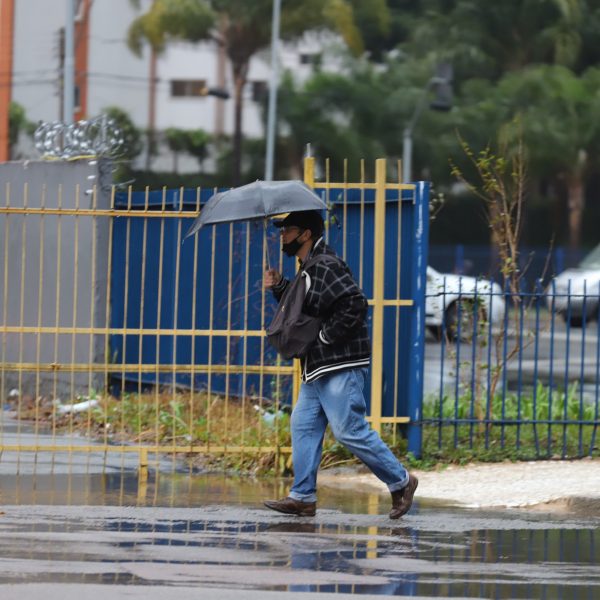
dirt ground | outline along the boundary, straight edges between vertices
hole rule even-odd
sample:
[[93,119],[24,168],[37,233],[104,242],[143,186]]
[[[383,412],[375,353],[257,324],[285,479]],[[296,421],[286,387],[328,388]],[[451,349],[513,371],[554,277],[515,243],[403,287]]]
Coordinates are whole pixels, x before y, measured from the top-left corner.
[[[420,479],[416,498],[442,502],[449,505],[478,508],[491,507],[528,507],[583,512],[590,510],[600,512],[600,459],[582,459],[575,461],[560,461],[510,462],[487,464],[472,464],[465,466],[449,466],[443,470],[431,471],[411,471]],[[319,476],[319,484],[354,489],[358,486],[372,487],[387,494],[387,487],[369,473],[332,472],[324,471]]]

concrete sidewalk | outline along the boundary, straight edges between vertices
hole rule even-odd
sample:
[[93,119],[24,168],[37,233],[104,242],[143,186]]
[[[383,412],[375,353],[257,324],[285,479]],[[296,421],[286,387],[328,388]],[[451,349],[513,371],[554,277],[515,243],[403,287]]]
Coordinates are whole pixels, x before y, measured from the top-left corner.
[[[465,466],[452,466],[436,471],[412,471],[420,480],[415,498],[434,501],[449,505],[477,508],[490,507],[534,507],[581,512],[591,510],[600,513],[600,459],[583,459],[571,461],[505,462],[501,463],[472,464]],[[319,474],[319,484],[351,489],[371,487],[387,495],[387,487],[369,473],[354,474],[347,472],[332,473],[324,471]]]

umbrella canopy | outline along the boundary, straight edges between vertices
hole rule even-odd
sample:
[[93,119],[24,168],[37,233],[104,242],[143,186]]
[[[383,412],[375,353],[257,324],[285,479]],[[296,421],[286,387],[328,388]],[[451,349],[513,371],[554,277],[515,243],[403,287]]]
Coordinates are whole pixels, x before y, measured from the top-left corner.
[[326,205],[320,197],[306,184],[298,180],[280,181],[262,181],[258,180],[252,183],[213,195],[205,205],[185,236],[194,235],[203,225],[264,218],[278,214],[306,210],[319,210],[326,209]]

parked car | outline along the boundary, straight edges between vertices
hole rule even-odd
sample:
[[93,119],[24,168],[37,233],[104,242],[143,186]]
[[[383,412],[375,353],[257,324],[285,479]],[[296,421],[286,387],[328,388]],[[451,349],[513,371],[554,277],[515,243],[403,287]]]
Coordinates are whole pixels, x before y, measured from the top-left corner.
[[505,303],[501,287],[497,283],[484,279],[452,274],[441,274],[431,267],[427,267],[426,301],[426,325],[429,330],[439,340],[445,332],[449,339],[456,340],[460,333],[460,339],[469,341],[475,333],[475,327],[479,330],[489,323],[493,326],[500,326],[503,322],[505,310]]
[[572,326],[582,327],[585,315],[585,322],[598,318],[600,295],[600,245],[593,249],[579,264],[576,268],[571,268],[564,271],[552,280],[546,289],[546,301],[549,309],[559,314]]

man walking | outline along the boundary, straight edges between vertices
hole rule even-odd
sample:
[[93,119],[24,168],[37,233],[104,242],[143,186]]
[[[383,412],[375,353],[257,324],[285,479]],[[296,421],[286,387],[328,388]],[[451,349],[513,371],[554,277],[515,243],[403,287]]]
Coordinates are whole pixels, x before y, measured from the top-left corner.
[[[334,437],[371,469],[373,473],[388,486],[393,500],[389,518],[396,519],[408,513],[419,481],[405,469],[366,421],[366,405],[363,391],[370,359],[370,344],[366,320],[368,303],[347,266],[323,240],[323,218],[318,211],[301,211],[291,213],[284,219],[274,224],[281,229],[282,251],[288,256],[297,256],[301,266],[312,260],[304,275],[307,291],[303,306],[304,313],[323,319],[317,339],[302,359],[302,382],[299,395],[291,419],[292,449],[294,481],[288,496],[282,500],[266,501],[265,505],[274,511],[301,516],[314,516],[316,512],[316,483],[326,425],[330,424]],[[273,268],[264,273],[264,285],[280,300],[290,282]],[[314,263],[312,259],[319,254],[331,257]]]

